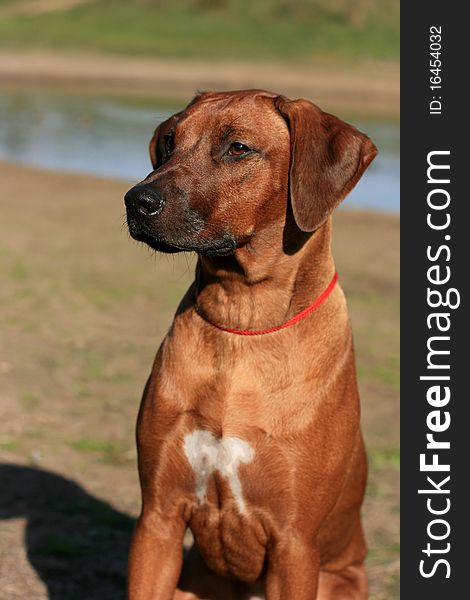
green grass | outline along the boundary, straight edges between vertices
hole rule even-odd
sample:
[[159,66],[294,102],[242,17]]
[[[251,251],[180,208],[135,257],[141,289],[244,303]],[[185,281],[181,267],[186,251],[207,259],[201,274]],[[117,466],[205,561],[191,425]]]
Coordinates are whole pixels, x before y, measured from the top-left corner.
[[16,441],[6,441],[4,442],[0,442],[0,451],[3,451],[8,452],[17,450],[20,448],[20,444]]
[[370,549],[368,553],[367,562],[369,564],[374,564],[383,562],[389,555],[397,556],[400,551],[400,544],[396,543],[388,546],[385,545],[380,548],[374,549]]
[[17,260],[11,267],[11,273],[12,277],[18,281],[24,281],[28,279],[29,275],[29,271],[26,265],[21,260]]
[[110,452],[115,450],[114,446],[111,442],[107,441],[87,438],[83,438],[75,442],[72,442],[71,445],[74,449],[85,452]]
[[371,366],[367,365],[358,364],[357,369],[357,374],[360,379],[365,378],[363,379],[371,378],[377,381],[388,385],[394,389],[398,390],[400,386],[400,375],[399,368],[394,365],[388,366],[387,364],[375,365]]
[[0,17],[0,47],[19,48],[80,49],[152,57],[194,57],[248,59],[310,59],[318,55],[351,59],[363,58],[386,59],[399,59],[399,0],[296,0],[263,0],[257,3],[240,0],[132,0],[101,0],[65,11],[58,11],[41,15],[7,14]]
[[126,448],[123,444],[106,440],[90,438],[82,438],[69,444],[74,449],[80,452],[97,454],[103,463],[119,465],[127,462],[126,455]]
[[400,465],[400,452],[399,448],[392,447],[388,448],[378,449],[372,448],[368,448],[368,455],[371,468],[379,471],[387,468],[399,471]]
[[38,397],[34,394],[29,392],[24,392],[20,397],[20,402],[22,406],[25,411],[29,411],[34,409],[38,406],[40,401]]

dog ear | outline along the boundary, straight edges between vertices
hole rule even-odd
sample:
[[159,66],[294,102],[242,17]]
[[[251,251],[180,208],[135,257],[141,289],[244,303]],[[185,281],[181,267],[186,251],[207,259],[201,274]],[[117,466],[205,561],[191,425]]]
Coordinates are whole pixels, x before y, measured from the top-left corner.
[[291,203],[295,220],[299,228],[306,232],[314,231],[324,222],[334,209],[354,187],[377,153],[377,149],[369,138],[352,126],[334,116],[324,112],[314,104],[304,99],[291,101],[281,96],[275,100],[276,107],[287,123],[290,132],[291,158],[289,182]]
[[182,112],[180,112],[173,115],[168,119],[160,124],[155,130],[149,144],[149,152],[152,166],[154,170],[161,166],[164,162],[165,148],[165,136],[171,133],[174,133],[174,129]]
[[153,135],[149,145],[150,161],[152,162],[152,166],[154,170],[162,166],[165,153],[165,136],[171,128],[173,116],[166,121],[165,121],[158,126],[153,133]]
[[151,163],[154,170],[158,168],[162,163],[163,150],[164,148],[163,141],[163,135],[161,140],[160,135],[161,125],[155,129],[153,136],[150,141],[149,146],[149,151]]

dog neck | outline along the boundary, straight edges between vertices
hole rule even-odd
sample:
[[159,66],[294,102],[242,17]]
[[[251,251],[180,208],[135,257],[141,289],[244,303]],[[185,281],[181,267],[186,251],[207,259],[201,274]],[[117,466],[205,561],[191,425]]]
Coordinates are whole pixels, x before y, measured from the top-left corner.
[[[326,289],[332,278],[335,269],[331,252],[331,222],[329,220],[313,233],[306,236],[297,249],[289,248],[284,228],[274,225],[270,229],[254,236],[248,244],[236,250],[233,257],[214,257],[200,256],[196,267],[195,296],[194,300],[199,314],[210,322],[227,328],[260,330],[281,325],[308,306]],[[275,247],[283,250],[274,251]]]

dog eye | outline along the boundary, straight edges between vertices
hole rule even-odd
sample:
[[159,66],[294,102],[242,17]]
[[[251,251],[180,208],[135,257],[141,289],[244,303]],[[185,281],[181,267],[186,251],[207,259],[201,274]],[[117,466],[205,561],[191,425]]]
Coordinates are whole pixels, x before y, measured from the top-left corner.
[[235,142],[233,143],[232,143],[227,153],[231,156],[241,156],[249,152],[250,150],[251,149],[244,144],[239,142]]
[[174,148],[174,133],[164,134],[165,152],[168,155],[170,155]]

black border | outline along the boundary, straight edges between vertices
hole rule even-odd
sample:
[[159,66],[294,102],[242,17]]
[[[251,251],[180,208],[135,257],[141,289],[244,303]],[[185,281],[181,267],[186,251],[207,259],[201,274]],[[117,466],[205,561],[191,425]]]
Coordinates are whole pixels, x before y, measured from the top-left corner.
[[[430,1],[423,3],[402,2],[401,8],[401,368],[401,424],[401,597],[405,599],[447,599],[470,597],[467,582],[470,570],[466,563],[469,532],[468,522],[470,478],[470,421],[468,417],[470,398],[464,374],[470,371],[469,351],[467,347],[468,324],[465,308],[468,288],[470,253],[467,243],[470,238],[467,222],[470,205],[470,193],[466,179],[470,172],[469,153],[469,100],[465,91],[468,86],[470,25],[463,15],[464,3]],[[426,342],[431,334],[426,323],[426,317],[431,310],[427,304],[427,270],[430,264],[426,256],[427,245],[440,245],[444,233],[431,230],[427,225],[427,195],[430,189],[426,176],[428,151],[450,149],[450,185],[446,186],[451,195],[451,223],[449,228],[451,257],[448,263],[442,260],[440,264],[451,266],[451,279],[448,285],[459,289],[461,300],[460,308],[449,310],[452,323],[449,333],[451,399],[446,409],[450,412],[451,426],[441,437],[450,441],[451,447],[445,456],[450,463],[450,510],[445,516],[452,528],[448,537],[449,553],[433,556],[446,558],[450,565],[450,578],[445,578],[447,570],[442,564],[431,578],[423,578],[418,570],[428,539],[426,528],[432,517],[426,509],[426,496],[418,494],[418,489],[426,487],[426,474],[419,471],[419,455],[426,451],[426,416],[431,409],[426,399],[427,383],[418,378],[426,372],[427,354]],[[431,115],[428,110],[432,94],[429,88],[429,42],[430,29],[432,25],[442,27],[442,115]],[[443,473],[436,473],[436,481],[442,479]]]

